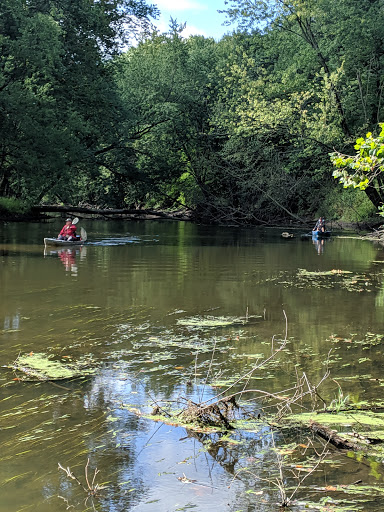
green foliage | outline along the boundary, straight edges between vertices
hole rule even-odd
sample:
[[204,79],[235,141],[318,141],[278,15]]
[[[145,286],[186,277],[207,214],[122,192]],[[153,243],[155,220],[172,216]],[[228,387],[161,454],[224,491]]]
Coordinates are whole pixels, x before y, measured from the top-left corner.
[[365,194],[361,194],[360,191],[353,188],[339,188],[329,187],[329,188],[322,203],[322,210],[316,213],[323,215],[328,219],[336,219],[346,222],[357,223],[365,220],[374,218],[377,213],[377,209]]
[[[382,124],[379,125],[383,128],[377,138],[370,132],[366,134],[366,138],[358,138],[354,147],[357,152],[354,156],[349,156],[336,152],[330,154],[331,161],[336,168],[333,172],[333,176],[346,188],[350,187],[357,188],[364,191],[376,185],[378,199],[382,202],[384,190],[383,187],[383,179],[382,175],[384,168],[384,129]],[[381,204],[375,204],[375,206],[381,208]],[[379,214],[384,215],[383,210]]]
[[19,0],[4,0],[0,6],[0,117],[1,158],[0,163],[0,194],[38,201],[44,197],[75,202],[99,176],[101,165],[113,168],[121,163],[117,157],[106,154],[120,144],[119,117],[120,102],[108,59],[118,51],[118,43],[127,31],[131,37],[141,21],[148,24],[147,16],[157,12],[140,1],[90,2],[86,0],[48,0],[38,3]]
[[21,200],[13,197],[0,197],[0,213],[5,214],[25,214],[29,212],[31,205],[26,201]]
[[213,40],[200,37],[191,37],[186,40],[179,35],[182,27],[172,24],[168,33],[162,34],[155,33],[130,50],[118,60],[116,67],[116,78],[127,114],[125,128],[131,141],[131,155],[134,172],[131,180],[137,184],[135,202],[139,204],[147,203],[149,196],[160,204],[169,207],[178,201],[187,206],[194,206],[204,180],[200,174],[209,172],[211,156],[212,138],[209,134],[210,90],[210,83],[213,78],[217,57],[215,51],[216,45]]
[[339,386],[337,397],[332,400],[329,406],[329,409],[335,411],[333,412],[338,413],[349,405],[350,399],[349,395],[344,396],[342,389]]
[[[117,207],[150,205],[165,208],[184,207],[193,209],[198,219],[207,222],[251,223],[303,218],[325,209],[347,216],[338,208],[328,155],[335,148],[350,147],[351,134],[375,130],[378,120],[384,115],[382,97],[383,56],[380,42],[384,36],[383,12],[379,0],[367,2],[322,0],[266,1],[230,0],[226,12],[230,21],[237,21],[241,30],[217,42],[198,36],[182,38],[182,27],[172,20],[168,33],[151,32],[149,17],[158,11],[141,0],[105,2],[82,0],[45,0],[39,3],[20,0],[4,0],[0,6],[0,195],[34,202],[55,201]],[[346,186],[364,189],[370,201],[378,208],[383,202],[381,163],[384,139],[370,135],[357,141],[358,158],[333,153],[334,175]],[[342,193],[344,204],[350,203],[348,217],[364,217],[372,212],[367,202]],[[121,45],[138,36],[139,43],[121,52]]]
[[[381,83],[383,59],[377,42],[383,35],[383,15],[379,2],[357,3],[352,0],[344,0],[340,2],[299,0],[295,2],[232,0],[226,13],[231,21],[237,21],[240,27],[248,30],[262,26],[264,32],[251,34],[253,43],[258,42],[258,51],[231,68],[230,75],[236,77],[230,84],[239,89],[240,94],[234,106],[230,106],[231,123],[238,133],[259,137],[262,132],[269,134],[267,139],[270,144],[272,132],[283,134],[288,151],[297,150],[291,169],[295,169],[299,180],[304,170],[302,154],[307,155],[308,159],[316,170],[313,176],[319,176],[318,169],[325,176],[329,169],[324,159],[326,148],[349,144],[351,131],[357,131],[363,127],[374,127],[382,114],[381,95]],[[350,184],[355,184],[366,191],[371,201],[378,207],[382,199],[379,188],[373,189],[373,183],[357,173],[353,177],[344,173],[344,182],[351,178]],[[270,151],[276,156],[274,143]],[[329,187],[325,180],[325,190]]]
[[358,152],[354,157],[343,155],[337,152],[331,154],[331,160],[337,169],[333,171],[333,176],[347,188],[352,186],[361,190],[365,190],[371,181],[377,177],[378,173],[382,172],[384,165],[384,128],[378,137],[374,137],[370,132],[366,134],[366,138],[358,138],[354,147]]

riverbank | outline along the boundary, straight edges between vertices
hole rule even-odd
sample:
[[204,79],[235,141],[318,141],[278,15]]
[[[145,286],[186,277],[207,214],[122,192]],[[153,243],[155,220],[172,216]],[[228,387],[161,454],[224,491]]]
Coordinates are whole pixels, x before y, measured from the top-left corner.
[[78,216],[84,219],[117,220],[157,220],[162,219],[167,220],[192,221],[192,213],[186,210],[179,210],[167,211],[151,209],[105,209],[89,207],[78,207],[70,205],[45,205],[43,206],[33,206],[26,212],[22,212],[18,213],[14,212],[0,211],[0,220],[12,222],[22,222],[29,221],[36,222],[49,221],[56,217]]
[[[75,216],[83,219],[104,220],[165,220],[189,222],[193,222],[199,224],[203,224],[192,210],[187,209],[171,210],[143,209],[118,209],[98,208],[90,206],[56,205],[37,205],[32,207],[27,211],[23,212],[19,212],[0,210],[0,221],[7,222],[48,222],[55,218],[60,217]],[[365,219],[360,221],[352,222],[337,219],[328,221],[328,225],[331,230],[342,230],[371,231],[378,230],[382,224],[381,218],[376,217]],[[302,229],[307,230],[311,228],[316,219],[306,218],[301,222],[282,217],[277,219],[273,222],[260,224],[250,224],[240,223],[235,226],[231,222],[227,227],[237,227],[254,226],[277,227],[286,230]]]

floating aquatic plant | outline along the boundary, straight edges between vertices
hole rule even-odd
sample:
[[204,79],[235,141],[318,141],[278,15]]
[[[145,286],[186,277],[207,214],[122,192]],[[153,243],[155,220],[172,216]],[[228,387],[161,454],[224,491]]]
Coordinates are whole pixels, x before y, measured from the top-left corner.
[[338,269],[333,269],[329,271],[309,271],[305,269],[299,269],[298,274],[300,276],[324,276],[352,274],[352,272]]
[[95,369],[95,362],[86,357],[76,362],[63,362],[53,359],[53,357],[44,353],[37,353],[31,352],[28,354],[20,355],[13,364],[7,366],[7,367],[20,372],[25,375],[17,380],[37,380],[42,381],[53,380],[65,380],[80,377],[94,373]]
[[299,288],[329,288],[339,287],[351,292],[370,292],[375,285],[372,275],[364,273],[360,274],[345,270],[339,269],[333,269],[325,271],[311,271],[304,269],[298,269],[296,275],[291,277],[287,272],[279,274],[281,275],[265,280],[268,281],[273,281],[285,287],[293,286]]
[[245,318],[236,317],[232,317],[218,316],[219,317],[211,316],[193,316],[195,317],[183,318],[177,320],[177,324],[180,325],[189,327],[206,328],[224,327],[238,324],[242,325],[247,322]]

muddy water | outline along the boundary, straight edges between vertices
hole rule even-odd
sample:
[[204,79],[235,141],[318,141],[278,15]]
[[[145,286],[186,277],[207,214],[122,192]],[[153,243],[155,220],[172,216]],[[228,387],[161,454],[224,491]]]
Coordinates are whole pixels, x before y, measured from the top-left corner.
[[[384,328],[384,249],[364,240],[337,237],[318,245],[310,239],[281,239],[279,230],[215,228],[165,222],[84,222],[90,243],[80,248],[44,250],[43,237],[57,234],[62,221],[46,224],[3,224],[0,228],[0,365],[10,365],[21,354],[44,353],[63,361],[77,361],[83,356],[98,367],[94,376],[68,382],[25,382],[18,380],[22,375],[2,366],[0,370],[0,512],[85,510],[110,511],[276,511],[280,494],[275,484],[281,468],[285,487],[292,492],[298,480],[292,476],[307,471],[301,460],[308,444],[308,432],[280,431],[261,421],[252,431],[235,431],[229,439],[219,434],[194,433],[183,428],[145,419],[143,413],[150,412],[154,404],[179,398],[205,401],[252,368],[258,358],[270,356],[272,342],[277,347],[285,332],[284,311],[288,319],[288,346],[275,363],[251,376],[250,387],[277,393],[296,381],[296,371],[305,372],[310,382],[317,383],[324,374],[328,357],[331,375],[320,392],[327,403],[347,396],[354,401],[369,401],[381,395],[382,355]],[[383,469],[380,461],[357,461],[333,449],[325,462],[305,480],[295,496],[294,510],[377,510],[383,508]],[[190,323],[193,318],[250,316],[249,323],[217,327]],[[93,497],[57,466],[68,467],[86,488],[85,467],[89,459],[88,480],[92,487],[106,485]],[[371,491],[356,486],[353,492],[333,492],[336,484],[348,485],[361,480]],[[264,416],[263,404],[251,402],[249,411]]]

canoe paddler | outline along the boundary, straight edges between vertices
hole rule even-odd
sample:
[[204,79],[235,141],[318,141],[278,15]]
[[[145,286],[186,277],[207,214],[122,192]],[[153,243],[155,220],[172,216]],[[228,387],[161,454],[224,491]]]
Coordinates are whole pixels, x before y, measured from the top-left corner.
[[316,223],[315,228],[314,226],[313,231],[325,232],[326,231],[325,226],[325,219],[322,217],[320,217]]
[[72,223],[72,219],[71,218],[67,218],[65,224],[61,230],[57,238],[60,240],[75,241],[76,239],[76,225]]

